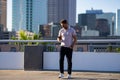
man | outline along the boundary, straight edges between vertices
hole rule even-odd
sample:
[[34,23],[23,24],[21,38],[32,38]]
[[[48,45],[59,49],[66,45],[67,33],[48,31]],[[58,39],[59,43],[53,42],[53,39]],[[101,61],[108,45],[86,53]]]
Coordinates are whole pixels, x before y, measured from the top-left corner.
[[59,78],[63,78],[64,76],[64,56],[66,56],[68,64],[68,74],[67,78],[71,78],[72,64],[72,56],[73,48],[77,40],[76,35],[76,33],[74,29],[69,26],[67,20],[61,20],[60,25],[61,23],[62,29],[59,30],[61,31],[59,31],[57,40],[60,42],[61,42],[60,56],[59,65],[60,71]]

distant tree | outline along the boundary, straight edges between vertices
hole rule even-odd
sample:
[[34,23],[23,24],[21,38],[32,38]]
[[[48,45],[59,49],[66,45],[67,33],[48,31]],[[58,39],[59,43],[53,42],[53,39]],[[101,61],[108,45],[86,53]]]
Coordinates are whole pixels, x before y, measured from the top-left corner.
[[[18,36],[19,34],[19,40],[40,40],[42,39],[42,37],[41,33],[37,34],[35,33],[31,36],[27,35],[26,31],[22,30],[20,30]],[[41,43],[36,42],[32,43],[34,42],[29,42],[28,45],[37,44],[38,45],[39,44],[43,44]],[[14,40],[18,40],[17,38],[13,36],[11,39]],[[19,43],[22,44],[28,44],[26,43]]]
[[39,40],[40,38],[39,39],[39,34],[34,34],[33,36],[33,40]]
[[14,36],[12,36],[11,38],[12,40],[16,40],[18,39]]
[[28,38],[24,30],[20,30],[20,32],[19,30],[20,40],[28,40]]
[[120,48],[116,48],[116,52],[120,53]]
[[[16,40],[18,39],[14,36],[12,36],[11,38],[12,40]],[[15,42],[13,43],[9,42],[9,44],[12,44],[17,45],[19,43]]]
[[112,46],[108,46],[107,51],[109,52],[113,52],[113,47]]

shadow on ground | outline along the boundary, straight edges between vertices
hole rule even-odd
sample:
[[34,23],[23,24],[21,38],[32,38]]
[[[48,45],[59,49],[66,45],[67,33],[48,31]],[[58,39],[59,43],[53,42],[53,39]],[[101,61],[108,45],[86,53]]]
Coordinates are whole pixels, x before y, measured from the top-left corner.
[[104,79],[100,78],[102,79],[89,78],[85,78],[75,77],[70,78],[72,79],[65,78],[59,79],[62,80],[119,80],[117,79]]

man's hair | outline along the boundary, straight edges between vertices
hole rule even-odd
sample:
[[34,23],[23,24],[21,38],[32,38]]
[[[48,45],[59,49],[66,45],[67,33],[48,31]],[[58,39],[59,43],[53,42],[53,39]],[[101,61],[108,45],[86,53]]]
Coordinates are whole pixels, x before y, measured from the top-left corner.
[[67,20],[64,19],[59,22],[63,24],[68,24]]

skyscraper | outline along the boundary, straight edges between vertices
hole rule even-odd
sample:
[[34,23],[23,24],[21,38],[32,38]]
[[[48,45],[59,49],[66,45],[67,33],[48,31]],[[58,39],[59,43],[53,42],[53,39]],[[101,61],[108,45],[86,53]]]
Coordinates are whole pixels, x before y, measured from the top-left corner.
[[111,12],[107,13],[105,13],[101,10],[96,10],[90,9],[92,10],[86,10],[86,13],[89,14],[96,14],[96,19],[107,19],[108,21],[108,23],[110,27],[110,36],[112,36],[116,35],[116,14]]
[[68,20],[69,24],[73,26],[75,25],[76,21],[76,0],[48,0],[48,23],[52,23],[50,22],[56,23],[60,22],[61,19],[65,19]]
[[19,31],[21,29],[34,32],[38,32],[39,25],[41,25],[53,22],[54,23],[59,23],[61,19],[65,19],[68,20],[69,24],[73,26],[75,25],[76,21],[76,0],[12,0],[13,5],[12,8],[12,29],[16,31]]
[[109,20],[108,21],[108,23],[110,27],[110,36],[114,36],[116,33],[116,14],[114,13],[105,13],[101,14],[97,14],[96,17],[98,19],[102,19],[100,18],[105,19]]
[[85,28],[85,26],[86,26],[88,30],[95,30],[96,16],[95,14],[79,14],[78,17],[78,25]]
[[6,23],[7,10],[7,0],[0,0],[0,23],[3,27],[3,31],[6,31],[7,30]]
[[104,12],[101,10],[94,10],[93,8],[90,10],[86,10],[86,13],[89,14],[102,14]]
[[108,20],[106,19],[96,19],[96,28],[95,28],[98,32],[99,30],[99,36],[104,37],[106,37],[110,35],[110,27],[108,23]]
[[117,36],[118,34],[120,37],[120,9],[118,9],[117,12],[117,30],[116,28],[117,32]]
[[39,25],[42,24],[46,24],[47,22],[47,15],[46,17],[47,13],[47,0],[12,0],[13,5],[12,8],[13,9],[12,12],[13,10],[12,15],[12,29],[16,31],[18,31],[22,29],[23,30],[31,31],[32,32],[36,32],[37,34],[39,27]]

